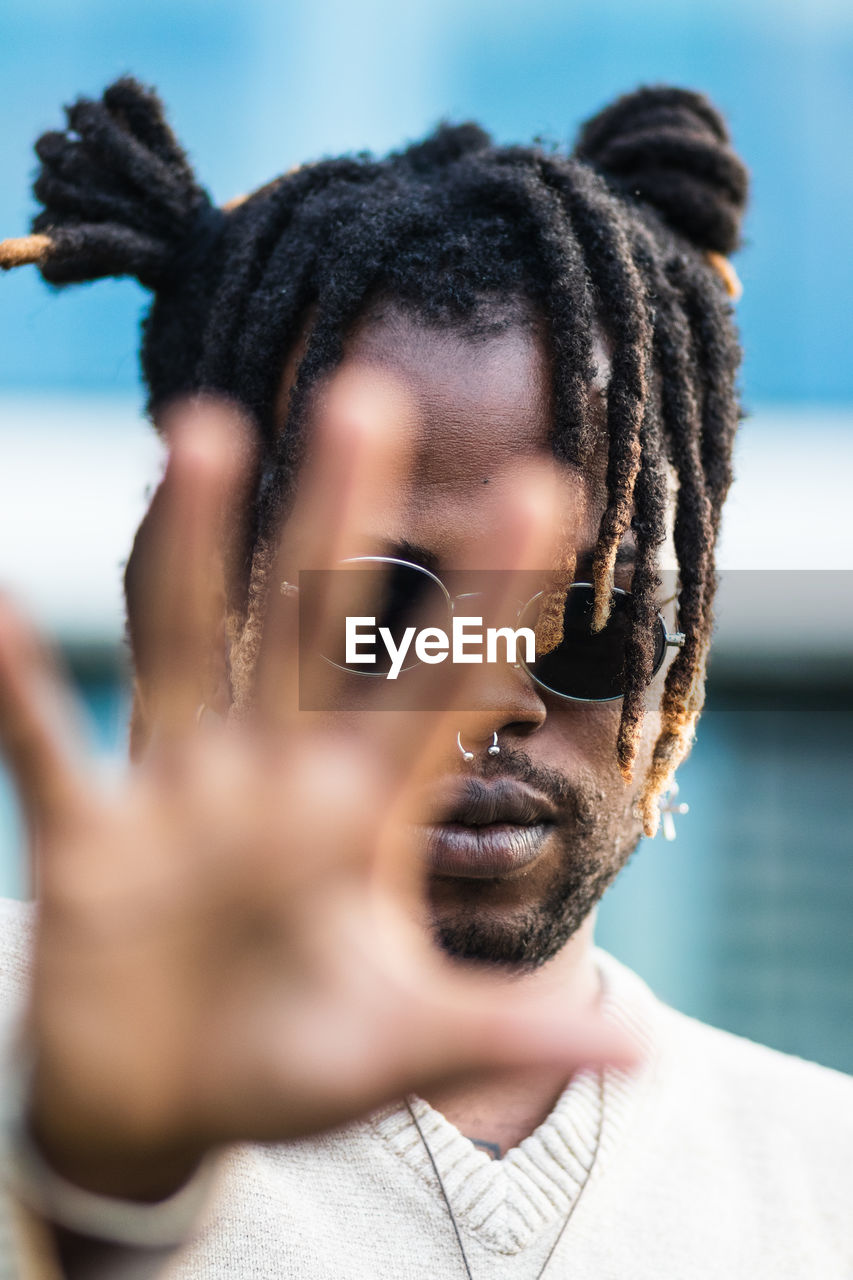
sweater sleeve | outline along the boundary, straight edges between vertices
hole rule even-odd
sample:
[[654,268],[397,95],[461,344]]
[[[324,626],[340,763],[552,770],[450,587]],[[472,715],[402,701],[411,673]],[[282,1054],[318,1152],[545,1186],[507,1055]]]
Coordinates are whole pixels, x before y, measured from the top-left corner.
[[5,1191],[0,1200],[0,1280],[157,1280],[176,1251],[170,1248],[132,1248],[82,1236],[50,1223],[29,1210],[12,1195]]
[[55,1228],[53,1235],[53,1241],[59,1262],[59,1274],[63,1280],[156,1280],[176,1252],[170,1248],[143,1249],[117,1245],[78,1235],[61,1228]]
[[[153,1280],[195,1232],[211,1194],[216,1162],[210,1157],[184,1186],[167,1199],[157,1203],[139,1203],[93,1194],[61,1179],[43,1159],[26,1129],[26,1091],[20,1087],[22,1074],[13,1054],[6,1064],[2,1082],[5,1106],[0,1124],[0,1158],[10,1220],[7,1251],[11,1259],[18,1259],[20,1275],[26,1280],[31,1276],[46,1280]],[[29,1260],[34,1254],[37,1266]]]

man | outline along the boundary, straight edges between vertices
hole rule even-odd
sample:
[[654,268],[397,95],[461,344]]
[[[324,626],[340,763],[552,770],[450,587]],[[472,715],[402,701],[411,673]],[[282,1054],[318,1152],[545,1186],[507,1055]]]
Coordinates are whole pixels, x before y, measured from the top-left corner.
[[[142,347],[152,409],[172,447],[169,467],[135,543],[126,578],[135,681],[130,777],[106,795],[69,745],[60,685],[25,626],[7,606],[0,617],[0,721],[39,857],[40,908],[25,1029],[10,1057],[6,1164],[10,1214],[24,1217],[7,1252],[22,1262],[35,1237],[72,1277],[148,1275],[167,1265],[176,1276],[846,1276],[853,1266],[850,1152],[853,1092],[849,1079],[699,1025],[660,1005],[638,979],[593,946],[594,906],[658,814],[700,713],[713,598],[713,548],[730,474],[738,351],[728,305],[746,181],[719,115],[701,96],[651,88],[621,99],[585,126],[574,155],[495,146],[476,126],[451,127],[384,161],[341,159],[303,168],[222,211],[211,208],[150,93],[126,79],[69,111],[69,130],[39,139],[41,212],[29,237],[0,244],[3,266],[34,262],[54,284],[131,273],[156,292]],[[457,612],[474,582],[483,621],[534,623],[538,656],[476,667],[421,658],[400,683],[365,679],[339,649],[342,618],[393,617],[424,594]],[[656,570],[668,530],[679,571],[676,632]],[[21,925],[9,917],[7,983],[20,985]],[[172,1257],[206,1205],[197,1237]]]

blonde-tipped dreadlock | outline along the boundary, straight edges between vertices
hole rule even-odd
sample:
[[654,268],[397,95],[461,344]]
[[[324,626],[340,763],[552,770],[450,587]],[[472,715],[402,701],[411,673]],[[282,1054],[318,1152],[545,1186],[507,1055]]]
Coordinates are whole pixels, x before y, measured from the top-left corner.
[[251,706],[253,695],[254,674],[260,649],[272,567],[274,560],[273,545],[265,541],[255,548],[252,560],[245,609],[232,610],[228,615],[227,630],[232,697],[236,715],[241,715]]
[[558,647],[564,637],[564,616],[568,591],[575,579],[576,557],[573,551],[564,554],[562,562],[547,580],[540,603],[535,629],[536,653],[542,655],[549,653]]
[[[387,158],[344,157],[301,167],[224,209],[216,209],[197,182],[154,93],[125,77],[109,87],[100,101],[82,99],[68,108],[68,128],[41,136],[35,193],[43,206],[28,237],[0,245],[0,267],[36,262],[47,281],[58,284],[132,274],[156,294],[144,327],[142,358],[152,410],[175,395],[204,389],[225,393],[245,406],[256,424],[261,456],[251,542],[230,602],[233,695],[239,703],[250,688],[269,570],[267,548],[291,499],[313,390],[341,359],[348,330],[376,298],[390,297],[425,321],[477,335],[524,321],[532,306],[545,323],[551,352],[555,454],[578,468],[588,464],[598,439],[589,404],[595,326],[602,328],[609,343],[607,503],[593,560],[597,627],[607,621],[617,546],[630,525],[637,545],[617,758],[626,779],[636,758],[653,655],[658,586],[656,557],[665,532],[668,466],[678,484],[673,539],[679,570],[678,625],[686,640],[668,670],[661,707],[662,725],[640,801],[647,833],[656,828],[657,798],[688,749],[701,704],[714,594],[714,545],[731,472],[731,451],[739,415],[734,383],[740,356],[729,301],[738,287],[727,257],[737,247],[748,182],[720,115],[704,96],[678,88],[646,87],[617,100],[584,125],[573,154],[536,147],[499,147],[476,125],[449,126]],[[553,577],[541,624],[546,645],[558,637],[570,563]],[[284,425],[275,419],[284,361],[302,337],[306,339]],[[135,600],[128,585],[129,628],[133,641]]]
[[33,234],[27,236],[3,240],[0,244],[0,268],[5,269],[32,264],[40,266],[47,261],[54,247],[50,236]]

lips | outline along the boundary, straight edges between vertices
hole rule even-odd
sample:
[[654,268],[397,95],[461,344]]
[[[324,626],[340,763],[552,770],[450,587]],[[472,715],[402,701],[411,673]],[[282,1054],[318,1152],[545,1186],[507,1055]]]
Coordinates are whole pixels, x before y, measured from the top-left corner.
[[500,778],[487,782],[471,778],[455,780],[450,787],[436,788],[427,798],[425,809],[430,818],[417,826],[424,859],[433,875],[482,879],[523,873],[540,855],[557,819],[557,812],[546,798],[526,785],[509,778]]

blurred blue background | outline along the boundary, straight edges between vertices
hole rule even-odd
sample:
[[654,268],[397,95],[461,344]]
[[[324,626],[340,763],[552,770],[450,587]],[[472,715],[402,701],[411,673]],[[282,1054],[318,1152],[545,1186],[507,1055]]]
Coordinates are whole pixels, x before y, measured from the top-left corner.
[[[441,118],[477,118],[501,140],[571,139],[580,122],[616,95],[644,82],[675,82],[706,91],[724,111],[753,176],[752,206],[737,267],[746,289],[738,310],[746,351],[742,385],[753,418],[744,429],[739,483],[724,533],[724,562],[740,570],[833,569],[816,616],[791,606],[798,625],[769,649],[760,625],[749,640],[721,616],[720,650],[698,746],[682,772],[682,796],[692,804],[676,844],[644,844],[600,911],[599,940],[642,972],[662,995],[689,1012],[777,1046],[853,1072],[853,641],[849,627],[826,646],[818,633],[838,598],[849,601],[853,561],[846,479],[853,471],[853,367],[850,320],[853,285],[853,11],[848,0],[649,0],[528,0],[522,5],[480,0],[390,0],[226,3],[222,0],[74,0],[4,0],[0,37],[0,233],[20,234],[35,210],[29,194],[34,136],[61,121],[60,105],[129,71],[158,87],[202,180],[221,202],[301,161],[347,150],[385,150],[421,134]],[[126,708],[120,645],[119,567],[159,460],[141,424],[135,338],[145,296],[133,282],[110,281],[53,295],[30,269],[0,281],[0,430],[6,479],[0,478],[0,572],[63,643],[93,712],[96,737],[106,754],[123,749]],[[0,892],[24,894],[25,882],[11,796],[0,788]]]
[[[703,89],[722,107],[754,175],[753,202],[741,266],[746,291],[740,311],[747,352],[745,385],[750,402],[853,403],[853,370],[848,341],[853,259],[849,249],[853,200],[853,150],[848,143],[853,101],[853,8],[844,0],[700,0],[688,5],[679,0],[529,0],[523,4],[495,4],[488,0],[411,0],[403,6],[384,0],[320,0],[312,5],[255,0],[238,5],[220,0],[128,0],[120,6],[105,0],[4,0],[0,63],[4,120],[0,149],[5,180],[0,191],[0,225],[10,233],[23,226],[32,208],[27,189],[34,135],[60,121],[60,105],[81,93],[97,94],[112,77],[129,70],[159,88],[204,183],[221,202],[306,159],[347,150],[384,150],[420,134],[442,117],[479,119],[504,142],[540,135],[568,141],[579,122],[617,94],[644,82],[669,81]],[[4,386],[131,389],[136,383],[134,326],[142,295],[133,283],[106,284],[49,301],[34,273],[20,273],[4,283],[0,378]]]

